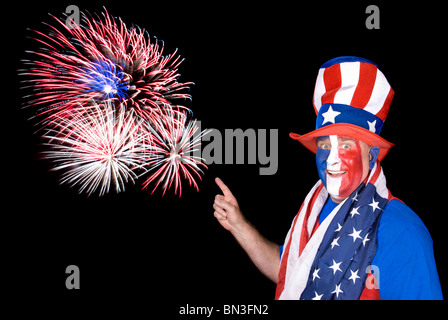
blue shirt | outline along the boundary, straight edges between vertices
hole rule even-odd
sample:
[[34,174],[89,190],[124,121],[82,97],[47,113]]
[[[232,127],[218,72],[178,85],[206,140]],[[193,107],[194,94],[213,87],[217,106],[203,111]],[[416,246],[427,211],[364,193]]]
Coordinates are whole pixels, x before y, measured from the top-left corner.
[[[377,236],[377,251],[372,263],[378,269],[374,274],[378,284],[381,300],[415,300],[422,299],[426,300],[443,299],[441,288],[434,257],[432,240],[430,234],[421,220],[410,208],[399,200],[393,199],[388,204],[382,215]],[[338,204],[332,201],[330,196],[319,216],[319,226],[324,220]],[[282,246],[279,250],[282,254]]]

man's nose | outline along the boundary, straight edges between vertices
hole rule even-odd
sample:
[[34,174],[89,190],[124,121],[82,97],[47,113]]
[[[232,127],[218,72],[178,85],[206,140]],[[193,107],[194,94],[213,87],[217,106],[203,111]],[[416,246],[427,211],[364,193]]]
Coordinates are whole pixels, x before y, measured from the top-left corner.
[[333,146],[330,151],[330,153],[327,159],[327,164],[331,166],[336,165],[340,163],[340,160],[338,156],[338,148]]

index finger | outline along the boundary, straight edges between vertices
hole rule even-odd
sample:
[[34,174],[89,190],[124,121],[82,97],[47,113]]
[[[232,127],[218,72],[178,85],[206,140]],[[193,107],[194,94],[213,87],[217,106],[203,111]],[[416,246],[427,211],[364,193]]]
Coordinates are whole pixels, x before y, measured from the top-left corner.
[[224,195],[225,196],[229,197],[233,197],[233,195],[230,190],[224,183],[221,179],[217,177],[216,179],[215,177],[215,181],[218,186],[222,191]]

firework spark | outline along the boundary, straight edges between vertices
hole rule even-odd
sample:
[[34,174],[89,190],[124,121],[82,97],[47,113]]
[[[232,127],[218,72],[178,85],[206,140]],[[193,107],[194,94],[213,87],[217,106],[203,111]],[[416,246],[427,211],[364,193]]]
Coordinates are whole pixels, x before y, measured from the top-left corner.
[[200,132],[195,120],[187,120],[187,115],[185,111],[170,108],[160,109],[161,115],[155,119],[148,128],[152,134],[152,153],[151,158],[146,167],[151,174],[143,184],[143,188],[147,188],[154,180],[155,186],[152,193],[160,186],[163,190],[163,196],[167,190],[174,186],[174,193],[179,192],[179,198],[182,192],[181,177],[185,178],[196,190],[199,190],[195,178],[201,179],[202,172],[201,167],[207,168],[202,158],[194,153],[200,146],[202,137],[210,131],[205,130]]
[[131,113],[117,112],[108,101],[101,105],[95,104],[93,108],[83,111],[81,107],[77,108],[73,118],[63,117],[55,120],[53,128],[47,130],[43,137],[48,141],[46,145],[51,149],[43,153],[45,158],[53,161],[55,165],[52,170],[62,171],[61,183],[66,183],[72,186],[79,186],[79,193],[85,192],[90,195],[98,190],[100,197],[108,192],[113,184],[116,192],[124,191],[126,183],[130,181],[134,183],[138,176],[136,172],[147,160],[151,138],[147,132],[140,130],[141,125],[136,125]]
[[37,30],[35,39],[41,45],[37,51],[29,51],[35,58],[23,61],[27,68],[19,71],[27,77],[25,88],[30,88],[34,92],[27,97],[27,105],[38,108],[37,114],[44,117],[44,122],[51,122],[53,117],[58,118],[81,106],[83,110],[87,104],[98,103],[105,101],[113,101],[116,106],[123,107],[127,110],[135,109],[134,115],[144,116],[146,110],[173,103],[175,99],[191,99],[190,94],[182,93],[191,83],[179,83],[178,66],[184,61],[176,54],[177,50],[172,54],[163,57],[164,46],[156,40],[152,42],[147,32],[136,26],[129,27],[120,19],[114,19],[105,11],[101,17],[96,14],[96,18],[83,14],[82,18],[83,24],[77,28],[69,28],[63,20],[54,17],[56,25],[48,25],[49,30],[48,35]]

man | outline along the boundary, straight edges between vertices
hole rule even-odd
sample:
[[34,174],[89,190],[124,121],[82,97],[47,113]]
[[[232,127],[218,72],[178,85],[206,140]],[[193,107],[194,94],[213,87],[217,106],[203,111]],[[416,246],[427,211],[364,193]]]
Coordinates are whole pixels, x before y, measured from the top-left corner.
[[319,180],[306,197],[281,247],[263,237],[242,215],[236,199],[224,183],[217,177],[216,182],[224,194],[217,195],[214,204],[214,215],[222,226],[232,234],[261,272],[277,284],[276,299],[442,299],[442,293],[436,268],[430,235],[423,223],[413,211],[389,192],[380,162],[394,145],[378,135],[387,116],[394,92],[380,70],[370,61],[356,57],[340,57],[329,61],[320,67],[316,83],[313,104],[317,115],[316,130],[304,135],[289,134],[315,154]]

